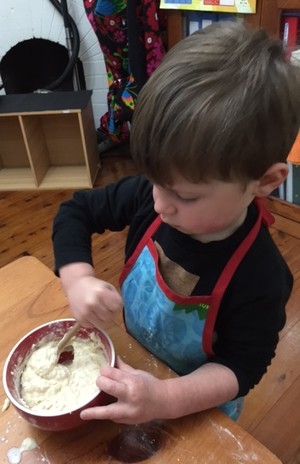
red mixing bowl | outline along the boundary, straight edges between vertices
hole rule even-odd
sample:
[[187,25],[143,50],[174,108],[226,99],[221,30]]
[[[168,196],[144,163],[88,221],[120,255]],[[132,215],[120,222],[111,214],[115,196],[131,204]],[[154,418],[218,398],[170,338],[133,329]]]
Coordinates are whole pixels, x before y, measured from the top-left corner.
[[[66,430],[78,427],[86,422],[80,419],[80,412],[84,409],[88,407],[103,405],[110,402],[112,398],[100,391],[87,399],[86,403],[81,405],[76,409],[59,414],[58,413],[50,414],[49,412],[43,413],[30,409],[23,404],[20,396],[21,384],[21,376],[26,360],[31,352],[33,346],[50,340],[60,340],[68,329],[72,327],[76,321],[73,319],[62,319],[46,323],[34,329],[27,334],[13,347],[6,360],[3,371],[3,385],[7,396],[10,401],[24,419],[34,426],[44,430],[53,431],[59,431]],[[80,328],[75,337],[87,339],[93,331],[100,339],[104,347],[108,365],[115,366],[115,350],[112,342],[109,336],[104,330],[96,328]]]

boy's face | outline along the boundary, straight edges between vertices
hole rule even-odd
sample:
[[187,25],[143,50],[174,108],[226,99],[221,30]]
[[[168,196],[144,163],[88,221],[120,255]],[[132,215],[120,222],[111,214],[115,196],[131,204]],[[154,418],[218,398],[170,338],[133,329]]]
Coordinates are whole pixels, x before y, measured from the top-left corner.
[[165,188],[154,183],[153,187],[154,209],[161,217],[162,221],[182,232],[189,235],[198,240],[205,242],[224,239],[229,236],[242,224],[246,216],[248,206],[254,198],[258,181],[252,181],[247,184],[246,188],[242,187],[240,183],[230,182],[226,182],[214,180],[208,183],[192,183],[179,176],[175,176],[173,184]]

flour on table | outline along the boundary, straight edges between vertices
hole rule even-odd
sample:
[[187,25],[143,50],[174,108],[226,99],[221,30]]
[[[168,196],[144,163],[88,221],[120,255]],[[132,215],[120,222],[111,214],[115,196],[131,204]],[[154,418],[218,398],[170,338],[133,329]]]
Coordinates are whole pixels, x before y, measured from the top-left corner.
[[1,411],[2,412],[6,411],[9,407],[10,405],[10,401],[7,397],[4,401]]
[[36,442],[33,438],[25,438],[19,448],[15,447],[9,449],[6,454],[9,464],[19,464],[21,461],[23,451],[27,451],[32,450],[38,446]]

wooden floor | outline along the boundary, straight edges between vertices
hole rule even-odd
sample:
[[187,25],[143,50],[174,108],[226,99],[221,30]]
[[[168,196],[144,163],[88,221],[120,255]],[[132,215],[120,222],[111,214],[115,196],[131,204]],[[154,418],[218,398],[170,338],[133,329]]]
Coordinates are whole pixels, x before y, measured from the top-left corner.
[[[288,321],[281,334],[281,338],[277,351],[277,355],[267,373],[259,385],[248,395],[245,408],[239,422],[245,428],[277,455],[284,464],[295,464],[300,463],[300,304],[300,240],[288,234],[274,228],[271,233],[290,266],[295,278],[294,290],[288,305]],[[51,239],[52,221],[60,203],[71,196],[72,190],[58,190],[56,191],[0,192],[0,267],[26,254],[33,255],[50,268],[53,269],[53,259]],[[120,234],[107,233],[94,239],[95,268],[99,275],[117,285],[119,271],[122,265],[125,232]],[[122,157],[108,156],[102,160],[102,168],[96,182],[96,187],[119,179],[125,175],[136,174],[136,169],[131,159],[123,155]]]

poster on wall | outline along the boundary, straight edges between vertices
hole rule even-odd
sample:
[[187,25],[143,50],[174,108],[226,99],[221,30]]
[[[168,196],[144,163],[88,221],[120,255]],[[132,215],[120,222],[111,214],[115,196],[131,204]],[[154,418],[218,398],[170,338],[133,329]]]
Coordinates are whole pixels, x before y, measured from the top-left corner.
[[160,0],[160,8],[165,9],[191,10],[195,11],[218,12],[237,13],[250,14],[256,12],[256,0]]

